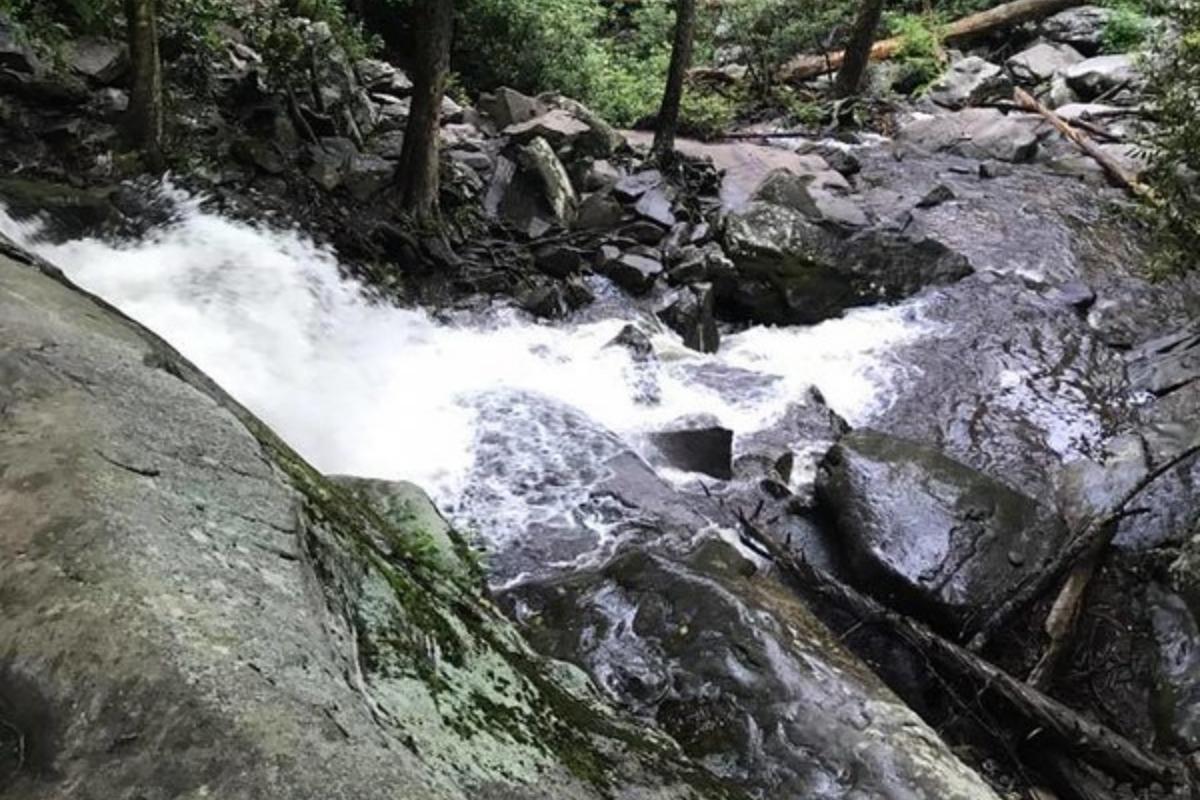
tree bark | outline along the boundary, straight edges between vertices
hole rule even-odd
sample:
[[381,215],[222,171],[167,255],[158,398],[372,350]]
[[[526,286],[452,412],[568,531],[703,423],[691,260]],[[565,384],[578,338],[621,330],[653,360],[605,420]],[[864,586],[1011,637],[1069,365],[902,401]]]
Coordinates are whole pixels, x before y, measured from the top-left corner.
[[660,159],[669,158],[674,150],[685,80],[692,58],[696,13],[696,0],[676,0],[676,18],[672,54],[664,93],[658,117],[652,151]]
[[[1039,19],[1069,8],[1086,4],[1087,0],[1013,0],[1013,1],[979,13],[967,16],[949,24],[942,32],[945,40],[950,41],[967,38],[1032,20]],[[835,71],[842,66],[845,56],[843,50],[829,54],[811,54],[799,56],[783,67],[779,76],[782,81],[801,81]],[[870,51],[870,60],[883,60],[895,55],[903,43],[902,38],[896,37],[875,42]]]
[[453,0],[418,0],[415,17],[416,29],[419,33],[413,66],[413,86],[409,118],[407,123],[398,171],[401,207],[422,224],[436,223],[439,216],[439,147],[440,113],[449,72],[454,10]]
[[884,0],[863,0],[846,45],[842,63],[837,75],[834,88],[835,96],[839,98],[846,98],[856,95],[860,90],[871,56],[872,47],[884,8]]
[[127,134],[131,143],[142,150],[149,164],[156,169],[162,167],[162,145],[164,121],[161,64],[159,55],[155,0],[125,0],[127,32],[133,71],[133,82],[126,122]]

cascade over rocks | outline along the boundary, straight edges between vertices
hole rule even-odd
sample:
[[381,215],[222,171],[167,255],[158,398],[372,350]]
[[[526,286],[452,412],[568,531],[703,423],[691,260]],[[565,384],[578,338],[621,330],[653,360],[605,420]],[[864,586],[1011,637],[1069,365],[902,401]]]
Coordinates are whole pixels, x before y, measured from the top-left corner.
[[209,794],[232,798],[347,796],[362,797],[736,797],[687,763],[663,736],[628,724],[597,701],[579,671],[534,654],[479,590],[474,567],[427,499],[413,486],[353,481],[350,494],[318,475],[263,425],[155,336],[63,281],[54,270],[0,256],[0,372],[5,425],[0,430],[0,589],[3,595],[0,715],[24,740],[26,757],[17,771],[0,772],[7,796],[49,800],[84,782],[95,796]]

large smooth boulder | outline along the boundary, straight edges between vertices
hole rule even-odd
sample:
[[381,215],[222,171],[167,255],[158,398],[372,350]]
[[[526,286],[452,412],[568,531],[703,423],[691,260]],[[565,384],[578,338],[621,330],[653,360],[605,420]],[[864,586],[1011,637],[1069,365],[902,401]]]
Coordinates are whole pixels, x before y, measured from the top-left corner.
[[1068,84],[1083,100],[1092,100],[1105,94],[1125,88],[1136,89],[1144,80],[1133,56],[1126,54],[1093,57],[1077,63],[1066,70],[1065,75]]
[[811,323],[833,316],[850,307],[886,298],[902,298],[930,285],[948,284],[972,272],[966,259],[936,241],[886,229],[867,229],[846,238],[792,209],[756,200],[727,217],[724,230],[724,248],[735,267],[735,276],[714,278],[718,296],[718,311],[725,317],[771,324]]
[[524,621],[537,648],[572,660],[593,675],[605,694],[671,733],[690,756],[755,797],[845,800],[852,798],[934,798],[941,800],[996,800],[993,791],[951,754],[935,733],[854,657],[788,589],[762,573],[724,541],[707,539],[678,558],[633,548],[598,566],[557,580],[523,582],[505,591],[500,600]]
[[1069,45],[1042,42],[1034,45],[1010,57],[1006,62],[1006,66],[1018,82],[1030,85],[1038,85],[1067,70],[1074,65],[1084,60],[1083,56]]
[[947,152],[974,159],[994,159],[1007,162],[1028,162],[1034,158],[1040,141],[1050,130],[1040,117],[1027,114],[1004,114],[999,109],[983,108],[968,108],[954,113],[918,116],[903,122],[897,136],[899,142],[927,152]]
[[955,109],[978,104],[991,97],[1009,93],[1011,89],[1011,83],[1001,67],[977,56],[970,56],[954,62],[943,76],[930,87],[927,96],[938,105]]
[[817,484],[821,502],[835,517],[846,551],[861,579],[871,581],[878,594],[892,594],[902,602],[915,606],[935,622],[956,627],[1003,601],[1015,583],[1041,570],[1065,540],[1066,529],[1051,510],[1005,485],[926,446],[868,430],[857,430],[842,438],[827,455]]
[[[607,711],[578,669],[537,656],[481,590],[478,569],[443,547],[449,534],[414,488],[375,505],[321,477],[265,426],[156,336],[70,285],[52,269],[0,256],[0,597],[0,793],[16,800],[55,800],[66,797],[382,799],[693,798],[731,795],[684,760],[667,738]],[[21,759],[6,758],[13,743],[20,742]]]

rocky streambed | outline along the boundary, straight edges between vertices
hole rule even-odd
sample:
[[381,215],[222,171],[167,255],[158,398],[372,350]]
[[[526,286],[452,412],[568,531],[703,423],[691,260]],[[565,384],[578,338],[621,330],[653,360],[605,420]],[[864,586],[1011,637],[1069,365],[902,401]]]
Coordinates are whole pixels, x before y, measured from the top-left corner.
[[[666,174],[642,161],[638,135],[617,133],[572,100],[499,91],[475,109],[447,108],[443,135],[459,191],[482,204],[493,233],[449,252],[364,213],[330,249],[282,225],[247,220],[301,185],[317,229],[384,195],[406,81],[388,64],[334,64],[345,110],[319,148],[247,129],[237,143],[238,175],[209,182],[207,199],[169,186],[71,198],[32,221],[40,194],[8,192],[0,230],[12,243],[0,266],[0,527],[4,549],[0,594],[0,788],[17,797],[120,796],[135,784],[155,796],[736,796],[818,798],[1017,797],[1035,783],[1023,766],[1069,745],[1024,722],[994,718],[910,646],[836,610],[806,603],[738,533],[738,514],[748,515],[779,544],[950,637],[959,638],[1063,547],[1072,530],[1197,436],[1200,369],[1196,279],[1144,279],[1145,247],[1121,193],[1063,148],[1040,118],[976,105],[1021,82],[1063,108],[1110,94],[1118,112],[1138,99],[1126,62],[1094,62],[1086,13],[1071,11],[1002,66],[966,53],[889,139],[790,138],[716,145],[682,142],[688,162]],[[1196,464],[1183,464],[1159,481],[1118,527],[1051,693],[1137,743],[1189,764],[1200,747]],[[999,635],[988,656],[1023,677],[1043,641],[1040,607]],[[1180,797],[1181,786],[1119,787],[1088,773],[1115,796]],[[439,300],[428,309],[394,307],[396,295]],[[264,99],[257,114],[278,129],[281,110]],[[232,84],[254,73],[244,52]]]

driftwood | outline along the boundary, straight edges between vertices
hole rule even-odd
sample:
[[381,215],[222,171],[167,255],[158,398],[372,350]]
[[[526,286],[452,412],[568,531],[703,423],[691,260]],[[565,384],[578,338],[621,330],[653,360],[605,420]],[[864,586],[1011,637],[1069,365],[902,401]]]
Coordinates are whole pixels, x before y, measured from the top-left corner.
[[1019,584],[1011,596],[998,606],[979,628],[970,641],[969,648],[976,652],[981,651],[998,631],[1005,626],[1019,613],[1044,594],[1061,578],[1080,563],[1092,559],[1106,548],[1115,534],[1118,523],[1129,514],[1126,510],[1131,503],[1163,475],[1200,453],[1200,441],[1188,447],[1149,472],[1115,503],[1110,512],[1094,518],[1072,537],[1044,569],[1035,573],[1023,583]]
[[[957,20],[942,28],[944,39],[949,42],[972,37],[1054,14],[1065,9],[1086,4],[1087,0],[1016,0]],[[798,56],[781,69],[779,78],[784,81],[800,81],[826,74],[840,68],[844,58],[844,51],[828,54],[812,54]],[[870,60],[885,60],[897,54],[905,43],[901,36],[877,41],[871,48]]]
[[1176,764],[1147,751],[1108,728],[1079,714],[1060,702],[1031,687],[968,650],[944,638],[922,624],[889,609],[806,561],[797,559],[756,528],[745,514],[738,513],[743,539],[751,546],[766,553],[798,586],[800,590],[853,615],[862,623],[880,625],[917,648],[935,665],[958,679],[969,681],[983,694],[994,697],[1024,721],[1029,728],[1022,738],[1027,742],[1043,735],[1057,746],[1115,777],[1138,782],[1176,783],[1180,779]]
[[1074,128],[1053,111],[1037,100],[1024,90],[1017,87],[1014,94],[1014,100],[1017,105],[1024,109],[1038,114],[1045,118],[1055,129],[1103,167],[1108,174],[1136,197],[1154,202],[1155,198],[1153,191],[1097,145],[1089,138]]

